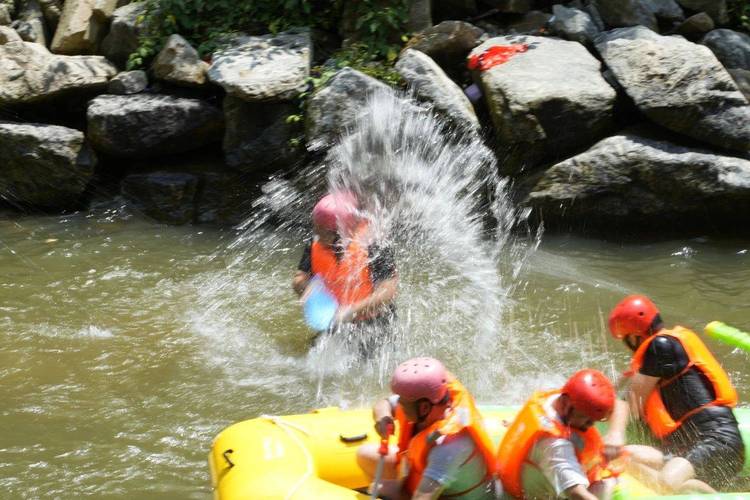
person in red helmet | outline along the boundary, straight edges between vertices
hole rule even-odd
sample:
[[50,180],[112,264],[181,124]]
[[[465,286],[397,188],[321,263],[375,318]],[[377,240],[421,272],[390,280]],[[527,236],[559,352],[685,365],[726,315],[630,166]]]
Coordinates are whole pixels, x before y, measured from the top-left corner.
[[[663,492],[682,491],[712,492],[712,487],[718,488],[742,469],[744,462],[744,445],[732,408],[737,402],[737,394],[727,374],[697,334],[684,327],[665,328],[659,309],[649,298],[642,295],[631,295],[620,301],[611,312],[609,319],[609,330],[616,339],[621,340],[634,352],[630,370],[625,374],[628,381],[627,401],[632,415],[637,415],[660,442],[660,450],[643,446],[627,446],[636,465],[640,464],[641,473],[658,481]],[[612,447],[623,446],[627,412],[617,425],[612,425],[605,439]]]
[[[483,426],[483,421],[469,392],[445,368],[437,359],[423,357],[411,359],[399,365],[394,372],[391,381],[392,396],[376,403],[373,410],[376,431],[383,437],[387,435],[387,429],[398,423],[397,446],[392,446],[386,459],[382,484],[377,491],[386,498],[438,499],[445,498],[468,500],[496,499],[501,493],[495,477],[496,470],[493,445]],[[358,451],[358,462],[367,475],[373,478],[379,456],[376,445],[362,445]]]
[[[296,272],[292,280],[292,286],[298,296],[303,296],[314,274],[320,276],[326,287],[336,299],[339,305],[332,327],[353,323],[382,330],[387,329],[395,314],[393,302],[396,294],[398,281],[392,249],[372,243],[366,220],[359,216],[356,198],[349,192],[338,192],[327,195],[317,202],[312,212],[313,238],[306,246]],[[371,338],[364,338],[362,347],[364,351],[372,349]]]
[[604,445],[600,434],[593,424],[609,419],[616,402],[615,390],[608,378],[602,372],[586,368],[572,375],[561,389],[534,393],[522,408],[506,432],[498,450],[499,472],[506,493],[515,498],[556,498],[561,497],[590,500],[610,497],[614,486],[614,474],[609,470],[603,453]]

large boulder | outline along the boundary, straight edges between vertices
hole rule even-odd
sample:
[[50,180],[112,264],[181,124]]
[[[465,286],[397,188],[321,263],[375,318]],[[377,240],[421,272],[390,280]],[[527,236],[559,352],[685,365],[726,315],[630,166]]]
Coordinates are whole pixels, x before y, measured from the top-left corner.
[[18,7],[17,22],[23,26],[23,29],[29,32],[28,41],[32,41],[46,47],[48,38],[47,35],[47,29],[45,19],[40,5],[37,0],[24,0],[23,2],[19,2]]
[[618,81],[642,112],[653,121],[672,130],[719,147],[746,151],[750,150],[750,106],[733,81],[731,77],[708,48],[690,42],[681,37],[667,37],[659,35],[643,27],[615,29],[598,37],[597,48]]
[[50,33],[55,33],[63,10],[63,0],[39,0],[39,4],[48,28],[49,28]]
[[658,29],[658,25],[654,9],[649,6],[645,0],[594,0],[595,6],[606,24],[611,27],[624,27],[641,25],[646,27],[655,31]]
[[726,24],[729,20],[727,4],[726,0],[677,0],[683,7],[695,12],[705,12],[718,24]]
[[129,201],[132,208],[160,222],[179,225],[193,222],[196,215],[196,196],[199,186],[199,176],[190,173],[157,171],[149,173],[128,175],[122,181],[121,190],[124,197]]
[[0,46],[0,105],[26,103],[62,96],[68,97],[75,93],[83,94],[102,91],[106,88],[108,80],[117,73],[116,68],[102,56],[63,56],[51,54],[48,50],[39,44],[24,42],[11,42]]
[[231,96],[226,96],[223,103],[226,125],[223,143],[226,165],[242,171],[266,172],[289,166],[300,158],[302,145],[297,143],[301,134],[301,124],[288,120],[288,116],[295,115],[299,111],[296,103],[250,103]]
[[86,143],[82,132],[61,126],[0,122],[0,150],[2,154],[2,163],[0,167],[0,199],[19,207],[28,206],[43,208],[64,208],[74,206],[92,178],[96,162],[96,157]]
[[146,89],[148,85],[148,78],[146,72],[141,70],[135,70],[133,71],[127,71],[119,73],[113,78],[110,81],[108,87],[108,93],[118,95],[126,95],[139,93]]
[[480,126],[472,104],[458,85],[452,81],[430,57],[418,50],[406,49],[401,55],[396,65],[396,69],[413,90],[417,99],[428,102],[435,111],[449,121],[453,125],[466,130],[478,131]]
[[750,70],[738,69],[730,69],[729,72],[735,82],[740,90],[750,102]]
[[678,26],[676,33],[681,35],[692,41],[696,40],[704,35],[714,29],[715,25],[713,19],[704,12],[700,12],[691,16]]
[[439,24],[417,34],[408,42],[407,47],[413,49],[418,50],[426,54],[431,58],[445,71],[451,75],[459,74],[465,67],[465,62],[467,54],[480,43],[480,38],[485,32],[481,29],[464,21],[444,21]]
[[144,158],[160,156],[189,151],[220,140],[223,133],[223,117],[221,111],[204,101],[160,95],[135,94],[127,96],[106,95],[97,97],[90,102],[87,113],[89,139],[96,150],[114,157],[133,158]]
[[276,101],[293,99],[307,89],[307,80],[309,76],[312,46],[309,30],[295,30],[272,35],[237,37],[228,47],[214,54],[208,73],[209,80],[223,87],[228,94],[247,101]]
[[14,42],[21,42],[23,41],[18,33],[13,29],[7,26],[0,26],[0,45],[5,45],[3,44]]
[[146,9],[145,2],[135,2],[119,8],[115,10],[112,19],[109,33],[102,42],[101,47],[101,53],[120,67],[124,68],[131,53],[135,52],[139,45],[139,40],[143,27],[139,21],[139,17],[143,15]]
[[61,17],[50,48],[55,53],[74,55],[75,54],[91,54],[96,53],[105,34],[106,26],[97,20],[93,15],[94,0],[67,0],[64,5]]
[[198,52],[180,35],[174,34],[169,37],[153,63],[152,69],[156,78],[177,85],[193,87],[204,85],[206,81],[206,75],[209,65],[200,59]]
[[346,67],[340,70],[320,89],[308,100],[305,127],[308,149],[313,150],[322,149],[335,142],[339,137],[354,120],[360,110],[366,103],[369,96],[376,91],[390,91],[390,87],[376,79],[351,68]]
[[750,70],[750,36],[744,33],[727,29],[717,29],[707,33],[700,43],[709,47],[719,60],[726,68]]
[[601,141],[585,152],[555,165],[544,172],[524,201],[549,226],[616,230],[620,226],[635,226],[640,231],[684,228],[694,230],[702,225],[732,225],[740,221],[746,229],[750,220],[750,160],[723,156],[704,150],[683,146],[641,130],[630,130]]
[[11,12],[11,7],[6,4],[0,3],[0,26],[7,26],[11,24],[13,19]]
[[202,177],[202,185],[196,203],[196,222],[199,223],[236,226],[244,221],[251,214],[253,194],[251,189],[252,183],[247,183],[246,174],[223,171],[214,172],[206,172]]
[[647,6],[653,13],[659,19],[670,22],[679,22],[685,19],[685,15],[679,4],[674,0],[643,0]]
[[553,5],[553,12],[554,16],[550,24],[550,28],[553,33],[565,39],[588,45],[592,44],[594,39],[600,31],[589,14],[581,10],[574,8],[570,8],[560,5]]
[[473,51],[471,55],[478,55],[495,45],[504,46],[526,44],[529,50],[515,55],[505,62],[477,74],[497,133],[499,150],[509,149],[510,157],[504,162],[504,170],[514,174],[524,166],[533,166],[540,162],[569,154],[593,143],[609,130],[612,124],[616,92],[601,75],[601,64],[580,43],[539,37],[501,37],[488,40]]

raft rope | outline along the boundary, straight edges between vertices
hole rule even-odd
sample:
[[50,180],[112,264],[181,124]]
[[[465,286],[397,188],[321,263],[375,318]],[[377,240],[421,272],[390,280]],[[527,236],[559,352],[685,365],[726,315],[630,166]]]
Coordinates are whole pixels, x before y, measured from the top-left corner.
[[302,426],[282,420],[280,416],[266,415],[261,415],[260,417],[268,420],[278,426],[287,433],[287,434],[299,447],[302,450],[307,462],[307,469],[305,473],[291,488],[285,497],[285,500],[290,500],[297,492],[304,482],[308,480],[314,473],[314,465],[313,458],[306,446],[296,434],[292,430],[300,432],[310,438],[310,433]]

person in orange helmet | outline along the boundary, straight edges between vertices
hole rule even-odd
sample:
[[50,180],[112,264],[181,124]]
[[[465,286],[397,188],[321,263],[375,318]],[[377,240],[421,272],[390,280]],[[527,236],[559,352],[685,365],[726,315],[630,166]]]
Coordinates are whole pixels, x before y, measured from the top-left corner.
[[603,453],[604,445],[594,423],[609,419],[616,402],[615,390],[608,378],[598,370],[584,369],[572,375],[561,389],[534,393],[517,415],[504,436],[498,451],[499,475],[506,493],[515,498],[523,499],[564,497],[574,499],[594,500],[611,496],[615,481]]
[[[697,334],[684,327],[665,328],[659,309],[649,298],[642,295],[631,295],[620,301],[611,312],[609,319],[609,329],[614,338],[621,340],[634,352],[630,370],[625,375],[629,382],[627,397],[631,414],[639,417],[661,443],[661,451],[645,446],[627,446],[634,462],[641,465],[641,472],[659,481],[664,491],[692,491],[709,492],[723,484],[742,469],[745,458],[744,443],[731,408],[737,404],[737,394],[727,374]],[[610,446],[618,447],[624,445],[624,428],[628,420],[626,414],[617,426],[612,426],[605,439]]]
[[[496,464],[494,447],[484,428],[483,420],[476,407],[473,398],[458,380],[448,372],[442,363],[434,358],[423,357],[411,359],[400,364],[394,371],[391,381],[393,396],[379,401],[372,410],[376,431],[383,437],[387,436],[387,429],[397,423],[397,446],[391,446],[385,461],[383,480],[377,492],[387,498],[406,498],[423,500],[443,498],[467,500],[491,500],[498,497],[501,489],[495,478]],[[374,478],[379,456],[376,445],[365,444],[359,448],[357,458],[359,465],[367,475]]]
[[335,298],[339,306],[332,325],[332,329],[347,324],[375,328],[376,332],[361,332],[366,338],[360,338],[360,349],[367,354],[374,348],[375,336],[387,334],[395,314],[394,300],[397,290],[398,279],[392,250],[386,246],[381,246],[372,242],[367,221],[359,215],[357,201],[353,194],[346,192],[335,192],[325,196],[317,202],[312,211],[313,239],[305,248],[297,270],[292,279],[292,287],[298,296],[304,296],[312,277],[316,275],[320,277],[328,290]]

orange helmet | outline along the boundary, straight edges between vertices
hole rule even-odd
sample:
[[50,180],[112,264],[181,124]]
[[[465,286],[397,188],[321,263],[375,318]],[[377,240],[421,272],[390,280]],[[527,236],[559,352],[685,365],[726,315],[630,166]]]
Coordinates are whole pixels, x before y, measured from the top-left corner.
[[661,317],[659,310],[656,306],[648,297],[641,295],[630,295],[619,302],[613,309],[609,317],[609,329],[613,337],[619,340],[623,339],[629,335],[634,335],[642,337],[648,337],[652,332],[652,328],[656,319]]
[[585,369],[577,372],[567,381],[562,390],[562,394],[567,395],[573,407],[596,422],[607,418],[613,410],[615,402],[615,391],[612,383],[602,372],[591,369]]

